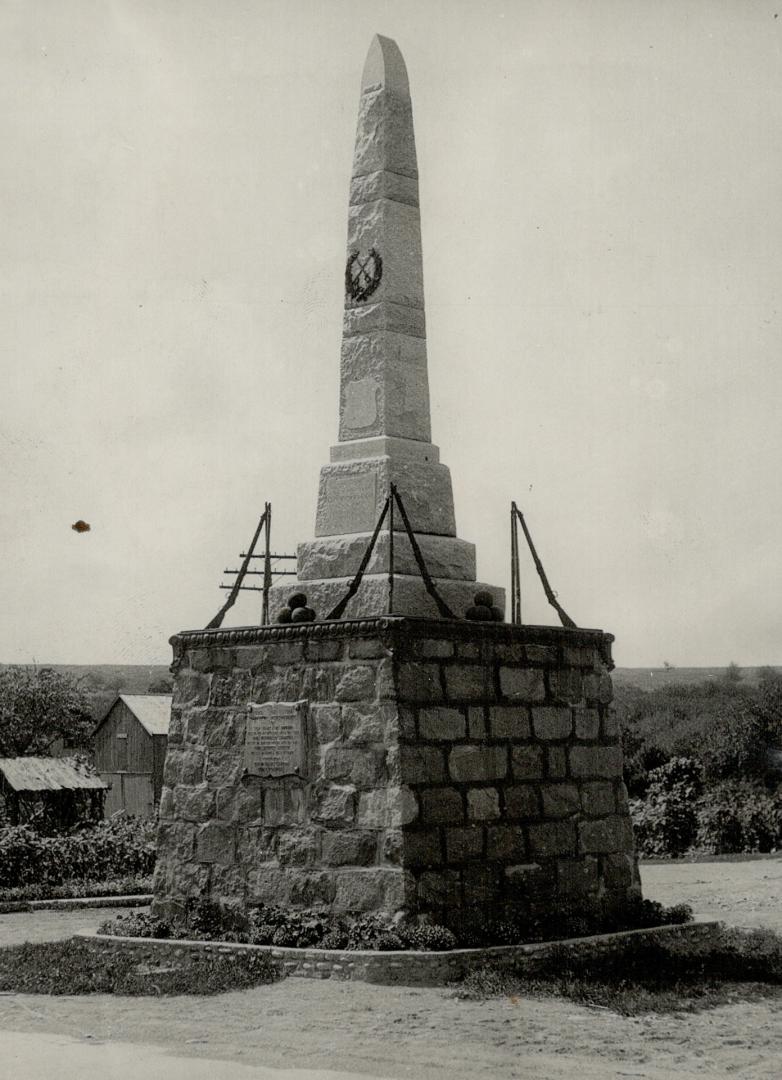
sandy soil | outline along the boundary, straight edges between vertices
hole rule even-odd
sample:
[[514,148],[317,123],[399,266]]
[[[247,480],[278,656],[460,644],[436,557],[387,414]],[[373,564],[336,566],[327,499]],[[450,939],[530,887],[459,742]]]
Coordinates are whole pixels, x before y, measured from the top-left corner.
[[[694,1015],[623,1018],[609,1012],[552,1000],[502,999],[477,1004],[458,1001],[447,990],[391,988],[326,981],[290,979],[274,986],[207,999],[49,998],[20,995],[0,995],[0,1030],[65,1034],[92,1041],[155,1045],[181,1055],[300,1069],[328,1069],[379,1077],[467,1080],[519,1080],[578,1076],[586,1080],[640,1076],[650,1080],[731,1077],[778,1080],[782,1058],[782,994],[756,1003],[737,1003]],[[643,872],[646,895],[669,902],[687,900],[701,913],[712,913],[742,924],[782,924],[777,906],[782,884],[782,859],[755,862],[649,866]],[[96,925],[104,913],[81,912],[82,925]]]

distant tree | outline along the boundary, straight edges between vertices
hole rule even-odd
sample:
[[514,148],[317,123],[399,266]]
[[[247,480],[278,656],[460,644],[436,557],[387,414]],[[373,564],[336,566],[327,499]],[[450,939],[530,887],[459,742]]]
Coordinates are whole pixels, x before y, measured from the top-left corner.
[[163,677],[161,677],[149,684],[148,693],[153,694],[170,694],[173,690],[173,683],[171,679]]
[[663,666],[666,671],[674,670],[675,668],[676,667],[667,660],[665,660]]
[[88,710],[88,699],[80,681],[70,675],[58,673],[51,669],[22,666],[11,666],[0,671],[0,756],[46,755],[55,740],[62,738],[78,746],[88,741],[94,725]]
[[743,675],[741,668],[735,662],[731,662],[726,669],[724,676],[725,681],[734,685],[742,681]]

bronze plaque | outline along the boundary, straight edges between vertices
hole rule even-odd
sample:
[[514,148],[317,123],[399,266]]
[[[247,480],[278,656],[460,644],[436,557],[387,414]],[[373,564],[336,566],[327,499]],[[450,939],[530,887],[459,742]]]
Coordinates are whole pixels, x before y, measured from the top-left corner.
[[251,707],[247,721],[245,747],[245,770],[247,774],[264,777],[302,776],[305,770],[305,740],[304,729],[306,702],[290,703],[268,703]]

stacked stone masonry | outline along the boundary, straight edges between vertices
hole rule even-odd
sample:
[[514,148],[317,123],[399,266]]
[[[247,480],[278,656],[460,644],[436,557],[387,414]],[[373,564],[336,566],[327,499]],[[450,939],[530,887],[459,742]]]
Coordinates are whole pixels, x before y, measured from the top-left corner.
[[[336,911],[425,912],[450,926],[511,912],[587,911],[602,902],[622,903],[639,885],[616,720],[611,709],[610,636],[597,631],[391,618],[378,620],[186,633],[173,638],[175,683],[160,823],[154,906],[163,914],[181,912],[188,898],[205,894],[225,903],[328,907]],[[245,773],[244,741],[251,709],[269,703],[305,703],[304,768],[300,775],[266,779]]]

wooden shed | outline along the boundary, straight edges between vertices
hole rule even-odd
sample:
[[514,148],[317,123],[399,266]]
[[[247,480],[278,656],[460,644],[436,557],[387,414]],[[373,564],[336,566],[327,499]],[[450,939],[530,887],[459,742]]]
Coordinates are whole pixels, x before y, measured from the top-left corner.
[[95,767],[100,775],[109,785],[105,805],[106,817],[120,810],[139,817],[153,816],[160,799],[163,782],[163,774],[172,699],[171,695],[119,695],[95,730],[93,738],[93,758]]
[[0,817],[15,825],[35,821],[46,828],[59,829],[69,827],[79,822],[96,821],[102,818],[106,784],[85,761],[75,758],[30,757],[0,758]]

